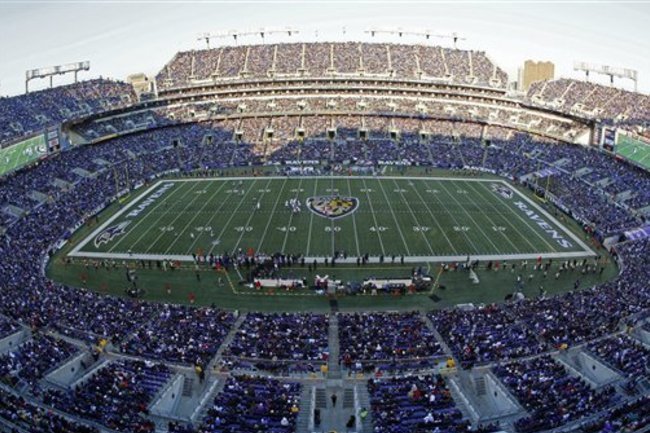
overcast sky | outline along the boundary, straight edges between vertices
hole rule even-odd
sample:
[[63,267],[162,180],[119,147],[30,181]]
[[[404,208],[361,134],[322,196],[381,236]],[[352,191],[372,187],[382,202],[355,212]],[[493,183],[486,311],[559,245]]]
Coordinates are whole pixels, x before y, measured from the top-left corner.
[[[459,48],[483,50],[515,80],[518,67],[528,58],[553,61],[556,65],[556,75],[568,77],[582,76],[572,70],[574,61],[583,61],[639,70],[639,90],[650,93],[650,2],[541,2],[509,1],[397,2],[304,1],[284,2],[260,1],[256,2],[116,1],[112,2],[0,0],[0,95],[24,93],[24,76],[27,69],[87,60],[91,63],[91,71],[80,75],[84,78],[102,76],[123,79],[131,73],[142,72],[153,75],[179,50],[205,47],[205,43],[197,41],[198,33],[290,26],[300,30],[300,34],[291,36],[268,36],[266,42],[285,41],[372,40],[364,31],[372,26],[388,28],[427,29],[440,34],[455,32],[467,39],[459,42]],[[451,46],[451,40],[409,37],[400,41]],[[260,37],[241,38],[240,43],[261,43]],[[29,86],[34,89],[48,85],[44,79]],[[398,37],[383,37],[374,40],[398,42]],[[71,78],[55,78],[55,83],[71,82]],[[631,89],[631,83],[620,81],[620,85]],[[229,39],[219,43],[233,44]]]

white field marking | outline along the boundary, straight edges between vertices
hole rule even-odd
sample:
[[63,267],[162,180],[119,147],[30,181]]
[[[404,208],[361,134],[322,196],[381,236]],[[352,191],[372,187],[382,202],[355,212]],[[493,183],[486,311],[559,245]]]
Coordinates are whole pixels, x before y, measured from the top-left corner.
[[455,247],[446,234],[446,232],[439,223],[438,218],[436,218],[426,202],[415,185],[416,184],[412,184],[413,189],[425,206],[428,212],[432,219],[438,227],[441,233],[447,241],[453,252],[457,254],[458,252]]
[[[480,200],[494,209],[496,214],[501,218],[520,236],[532,247],[533,251],[535,250],[535,246],[529,241],[527,236],[523,236],[523,234],[511,223],[509,219],[504,216],[489,200],[486,200],[484,194],[480,191],[476,189],[469,183],[466,187],[477,193],[480,198]],[[504,231],[498,231],[498,233],[510,244],[514,251],[519,251],[520,249],[518,245],[516,245]],[[497,226],[494,221],[490,216],[489,212],[484,212],[483,215],[493,226]],[[486,191],[491,191],[491,189],[485,188]]]
[[[540,207],[533,201],[515,188],[510,186],[505,180],[498,180],[503,184],[509,188],[522,199],[532,206],[536,210],[567,235],[581,248],[583,249],[582,253],[586,253],[591,256],[595,256],[598,255],[579,238],[544,209]],[[518,212],[517,214],[520,218],[528,224],[528,223]],[[496,197],[502,201],[504,200],[497,193]]]
[[[335,247],[335,236],[334,223],[334,219],[330,218],[329,217],[330,223],[330,229],[331,237],[330,235],[331,243],[331,257],[334,257]],[[334,191],[334,179],[332,176],[330,179],[330,191]]]
[[[201,197],[201,194],[195,194],[195,197],[192,198],[189,203],[184,206],[183,208],[174,218],[168,225],[173,226],[180,218],[184,216],[185,210],[189,208],[195,201]],[[166,233],[167,232],[161,231],[155,239],[149,245],[145,251],[145,253],[149,253],[149,252]],[[133,245],[136,245],[138,241],[148,233],[154,226],[152,224],[151,228],[141,235],[136,241]],[[196,183],[196,185],[191,188],[190,192],[194,190],[200,183]]]
[[[281,250],[279,250],[283,253],[287,251],[285,250],[288,239],[291,230],[287,230],[285,233]],[[293,199],[297,199],[299,194],[300,194],[302,182],[303,182],[303,179],[301,178],[298,185],[296,193]],[[287,226],[287,227],[291,227],[291,225],[293,218],[294,214],[293,209],[290,213],[289,220]]]
[[261,251],[262,246],[272,220],[273,220],[277,206],[282,196],[282,191],[283,193],[286,183],[286,178],[282,185],[281,189],[276,198],[271,214],[268,219],[259,243],[257,247],[257,251]]
[[[247,231],[243,230],[242,231],[239,237],[232,250],[233,255],[236,251],[238,247],[246,232]],[[269,185],[271,184],[272,180],[268,180],[266,185],[265,186],[262,191],[259,199],[258,202],[261,200],[269,189]],[[244,223],[244,227],[248,227],[252,219],[256,214],[256,212],[255,211],[251,211],[247,220],[245,224]]]
[[[227,222],[223,226],[217,238],[217,239],[221,239],[226,230],[229,226],[232,220],[240,207],[247,197],[249,193],[254,187],[257,181],[255,177],[250,186],[238,204],[235,210],[231,214]],[[209,251],[208,250],[208,255],[212,253],[217,245],[212,245]],[[228,179],[231,180],[233,179]]]
[[[314,212],[310,212],[310,220],[308,233],[306,251],[305,255],[309,255],[310,248],[311,244],[312,230],[314,216]],[[314,190],[312,196],[315,196],[317,192],[318,179],[316,179],[314,183]]]
[[[70,252],[68,256],[106,259],[127,260],[169,260],[187,262],[193,262],[194,258],[190,255],[178,255],[113,253],[91,252],[80,252],[74,253]],[[558,259],[581,258],[589,256],[593,257],[595,254],[586,254],[582,251],[577,252],[521,254],[512,254],[472,255],[471,257],[482,261],[493,260],[534,260],[541,256],[543,260],[549,258]],[[435,263],[444,262],[464,262],[468,255],[448,255],[446,256],[404,256],[405,263],[422,263],[431,262]],[[356,257],[348,257],[348,259],[339,259],[336,263],[347,263],[351,264],[356,263]],[[306,256],[304,260],[309,261],[317,260],[321,261],[323,257]],[[369,262],[372,263],[379,263],[379,256],[371,256]]]
[[[369,194],[368,189],[365,178],[363,178],[363,183],[366,194],[373,219],[375,228],[376,227],[380,227],[379,226],[371,199]],[[386,256],[386,253],[381,236],[379,230],[375,230],[381,247],[382,253],[382,255]]]
[[119,218],[122,214],[126,212],[132,207],[157,188],[162,182],[160,181],[154,184],[129,203],[123,208],[119,210],[92,232],[71,250],[70,254],[74,253],[78,253],[85,245],[93,239],[108,226],[114,221]]
[[[357,252],[357,256],[360,256],[360,249],[356,220],[355,212],[352,213],[352,218],[354,231],[356,247]],[[352,197],[352,194],[350,178],[348,176],[347,181],[349,193],[349,196]],[[360,207],[360,203],[357,203],[357,206]]]
[[[168,256],[127,254],[95,252],[80,252],[84,247],[102,231],[148,195],[162,183],[171,182],[175,183],[190,182],[226,181],[245,180],[256,180],[257,178],[239,176],[226,178],[221,177],[165,180],[159,180],[140,195],[127,204],[124,208],[115,213],[83,240],[74,247],[68,255],[72,257],[109,258],[131,259],[129,258],[147,259],[151,257],[161,259],[168,258]],[[470,178],[429,177],[423,176],[383,176],[379,178],[375,176],[355,176],[355,179],[362,179],[365,183],[365,179],[398,179],[417,180],[425,183],[430,180],[437,181],[454,181],[458,180],[482,183],[500,182],[509,187],[511,186],[506,180],[494,178],[490,179]],[[557,225],[590,256],[597,255],[577,237],[543,209],[539,208],[537,204],[516,189],[511,187],[512,191]],[[540,254],[534,255],[525,255],[476,256],[481,261],[485,256],[488,260],[503,259],[535,259]],[[541,253],[542,258],[564,258],[585,257],[584,253],[573,252],[565,253]],[[425,258],[420,261],[447,261],[451,258],[460,257],[463,261],[467,256],[439,256],[431,258]],[[302,176],[306,179],[329,179],[331,176]],[[370,198],[369,202],[375,222],[375,226],[378,226]],[[382,254],[386,255],[381,237],[377,231],[382,249]],[[275,179],[285,179],[287,176],[271,176]],[[311,222],[308,237],[308,246],[311,238]],[[172,256],[176,257],[189,257],[188,261],[192,260],[191,254],[187,256]],[[411,262],[419,261],[407,259]],[[447,215],[453,216],[446,211]],[[315,191],[317,186],[316,182]]]
[[[211,215],[208,221],[205,225],[208,226],[212,226],[212,222],[214,218],[218,216],[223,207],[229,204],[229,200],[225,198],[221,203],[216,212]],[[195,245],[199,240],[202,236],[202,234],[195,237],[190,246],[188,251],[191,255],[193,249]],[[229,183],[225,180],[222,180],[222,188]],[[235,193],[231,192],[226,194],[229,196]]]
[[[160,197],[155,205],[149,207],[149,210],[143,214],[138,216],[138,221],[130,226],[130,229],[117,240],[108,250],[108,252],[114,251],[117,246],[123,241],[141,224],[146,220],[147,220],[149,215],[158,208],[166,203],[166,201],[172,197],[177,192],[185,189],[180,186],[174,189],[169,195]],[[154,227],[154,225],[150,225],[135,242],[132,242],[131,245],[135,245],[138,241]],[[167,214],[163,212],[156,220],[156,223]],[[191,186],[190,190],[196,187],[195,186]],[[161,185],[164,183],[162,182],[156,185]],[[148,191],[147,195],[149,195]]]
[[[175,238],[166,250],[165,249],[165,254],[169,253],[169,252],[176,243],[180,239],[187,229],[191,227],[191,225],[198,216],[202,213],[206,206],[208,206],[214,198],[223,188],[226,183],[222,182],[220,186],[211,194],[208,200],[205,200],[205,203],[201,206],[200,210],[193,215],[189,222],[185,224],[185,225],[179,234],[176,239]],[[196,236],[192,243],[193,244],[199,236]],[[202,194],[197,194],[198,197]],[[191,247],[189,252],[191,253]]]
[[[406,205],[411,215],[417,226],[422,227],[422,224],[420,224],[409,203],[404,197],[404,193],[406,190],[401,188],[398,184],[396,180],[393,180],[394,185],[400,191],[398,194],[402,200]],[[420,230],[420,233],[425,241],[432,255],[436,255],[424,231]]]
[[[481,200],[496,210],[499,217],[505,221],[521,238],[525,240],[532,249],[534,251],[538,248],[529,240],[529,236],[524,235],[517,227],[516,225],[511,222],[509,218],[505,215],[499,212],[497,208],[490,200],[486,200],[483,195],[480,191],[470,184],[467,188],[470,188],[481,196]],[[552,250],[556,250],[553,245],[548,242],[537,230],[534,230],[534,234],[544,242]],[[486,187],[485,186],[485,191],[492,193],[494,195],[498,195],[500,200],[502,198],[499,194]],[[484,214],[492,224],[495,225],[494,223],[487,213]],[[510,241],[509,237],[504,232],[500,232],[504,237]],[[517,213],[518,209],[511,209],[509,206],[508,208],[511,212],[513,211]]]
[[461,209],[465,215],[469,218],[479,231],[488,241],[491,244],[495,251],[501,250],[496,246],[492,240],[482,229],[479,224],[477,224],[475,220],[465,209],[452,193],[451,194],[445,186],[441,185],[442,188],[445,192]]
[[408,255],[411,255],[410,250],[406,241],[403,235],[402,231],[395,214],[394,210],[393,210],[386,193],[381,181],[378,183],[393,217],[396,227],[399,233],[404,245]]
[[[545,238],[537,231],[537,228],[524,218],[517,209],[513,209],[515,215],[518,220],[522,222],[527,228],[544,242],[551,250],[555,250],[554,246]],[[500,202],[505,203],[505,199],[498,194],[493,194]],[[517,192],[516,191],[508,186],[513,192]],[[536,211],[538,209],[535,207]]]
[[[448,181],[452,182],[458,180],[470,182],[481,182],[486,183],[498,181],[504,182],[503,180],[496,177],[492,179],[487,178],[483,179],[482,178],[446,177],[407,176],[354,176],[354,179],[379,180],[384,179],[393,180],[391,179],[401,180],[424,180]],[[174,179],[169,181],[174,182],[189,182],[220,181],[229,180],[227,181],[250,180],[260,179],[259,178],[253,177],[239,176],[241,177],[212,177],[180,179]],[[300,176],[300,178],[307,179],[318,179],[322,180],[337,179],[344,179],[348,176]],[[269,176],[264,179],[284,179],[288,176]]]
[[[438,198],[438,194],[431,194],[434,198],[439,204],[441,209],[443,209],[447,215],[449,215],[456,225],[461,225],[456,218],[453,213],[449,211],[443,202]],[[459,232],[464,236],[467,242],[475,250],[472,252],[467,252],[468,255],[471,255],[471,253],[481,251],[467,234],[466,232]],[[426,179],[422,182],[430,189],[435,189],[426,181],[429,179]]]

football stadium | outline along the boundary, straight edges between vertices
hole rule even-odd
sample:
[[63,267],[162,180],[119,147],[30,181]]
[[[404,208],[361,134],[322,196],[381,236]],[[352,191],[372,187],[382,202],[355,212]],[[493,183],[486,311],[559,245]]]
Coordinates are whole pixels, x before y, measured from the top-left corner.
[[[379,6],[367,22],[345,14],[372,4],[67,4],[48,6],[0,5],[0,48],[7,51],[0,68],[0,433],[599,433],[650,432],[650,96],[643,56],[626,57],[622,29],[648,37],[636,46],[650,51],[648,32],[631,24],[650,17],[648,5],[550,6],[535,19],[550,26],[549,15],[579,10],[575,29],[566,28],[565,58],[523,61],[545,55],[544,47],[524,32],[515,44],[503,34],[472,38],[471,26],[499,25],[494,10],[514,19],[519,7],[484,4],[448,20],[461,26],[457,31],[436,30],[445,20],[444,4]],[[606,14],[620,32],[611,38],[622,59],[639,59],[639,64],[618,65],[611,49],[584,53],[576,34],[587,39]],[[224,31],[235,23],[275,18],[307,17],[297,26],[250,26]],[[80,25],[47,33],[59,14],[78,15]],[[432,29],[410,25],[422,7],[433,17]],[[126,15],[140,16],[141,28],[120,21]],[[43,38],[29,56],[30,38]]]

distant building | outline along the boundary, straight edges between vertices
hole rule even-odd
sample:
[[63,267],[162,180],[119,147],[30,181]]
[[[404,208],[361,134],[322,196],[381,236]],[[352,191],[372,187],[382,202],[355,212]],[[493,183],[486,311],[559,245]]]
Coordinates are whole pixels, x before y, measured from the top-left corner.
[[519,90],[527,91],[531,83],[544,80],[552,80],[554,77],[554,71],[555,67],[553,62],[547,61],[541,61],[537,62],[532,60],[526,60],[522,69],[520,69],[519,86]]

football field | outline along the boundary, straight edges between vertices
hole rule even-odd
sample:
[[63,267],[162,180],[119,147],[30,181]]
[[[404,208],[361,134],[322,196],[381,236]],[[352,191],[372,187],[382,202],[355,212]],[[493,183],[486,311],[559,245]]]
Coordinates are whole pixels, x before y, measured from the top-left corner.
[[194,260],[192,254],[206,255],[239,252],[272,254],[278,252],[301,255],[310,259],[321,259],[339,254],[341,261],[355,262],[358,256],[368,255],[372,261],[404,256],[404,262],[464,261],[468,255],[475,259],[521,259],[543,257],[582,257],[593,254],[590,248],[552,216],[505,181],[473,178],[373,177],[271,177],[162,180],[142,190],[138,196],[100,225],[73,248],[69,255],[77,257],[156,260],[165,258],[184,261]]

